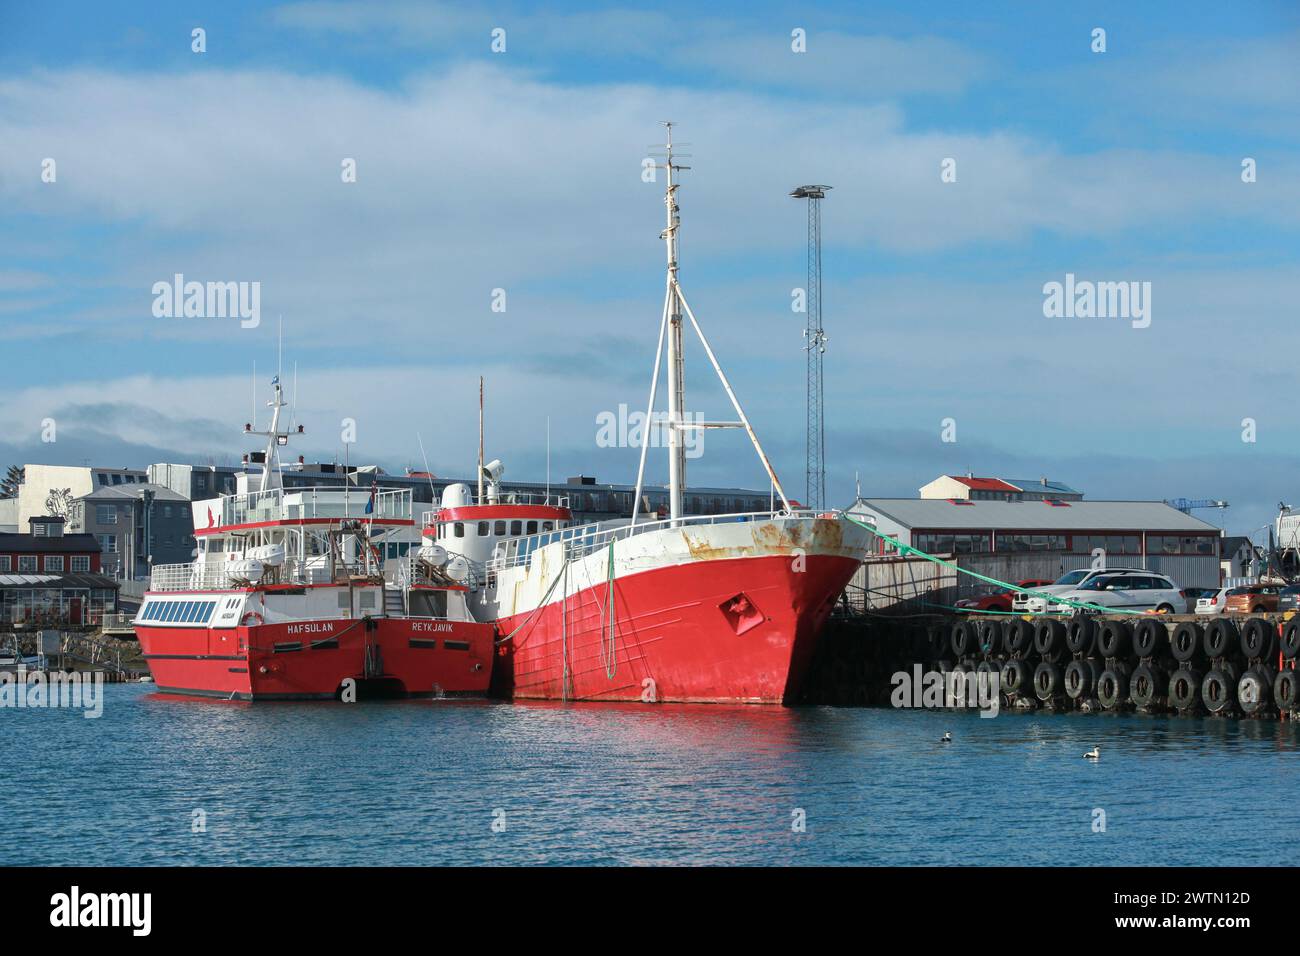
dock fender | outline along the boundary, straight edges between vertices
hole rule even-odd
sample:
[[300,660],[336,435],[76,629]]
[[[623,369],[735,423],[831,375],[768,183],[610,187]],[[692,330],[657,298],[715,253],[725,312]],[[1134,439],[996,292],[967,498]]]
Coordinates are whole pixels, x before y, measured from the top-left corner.
[[1300,616],[1289,621],[1285,626],[1280,642],[1282,656],[1288,660],[1294,660],[1300,652]]
[[1235,653],[1240,644],[1240,636],[1237,626],[1233,621],[1220,617],[1211,623],[1205,633],[1204,646],[1206,655],[1211,658],[1221,658]]
[[1230,673],[1228,668],[1214,668],[1205,675],[1201,687],[1201,697],[1208,711],[1216,714],[1227,710],[1234,703],[1237,686],[1236,676]]
[[1119,708],[1128,697],[1129,687],[1129,671],[1127,665],[1117,661],[1102,672],[1097,683],[1097,697],[1103,708],[1107,710],[1114,710]]
[[1249,659],[1258,659],[1272,657],[1276,652],[1276,636],[1274,627],[1270,622],[1262,618],[1252,618],[1241,628],[1240,643],[1243,656]]
[[1003,648],[1003,627],[1001,622],[996,620],[986,620],[979,625],[979,648],[986,657],[1001,653]]
[[1203,676],[1195,670],[1185,665],[1176,670],[1170,677],[1168,688],[1168,698],[1171,704],[1179,711],[1187,711],[1195,708],[1200,699],[1200,692]]
[[1061,621],[1043,617],[1036,622],[1034,637],[1034,649],[1046,660],[1055,660],[1064,651],[1064,643],[1065,629]]
[[1203,645],[1204,637],[1204,629],[1198,624],[1194,622],[1182,622],[1175,628],[1171,642],[1171,651],[1174,658],[1181,663],[1187,663],[1195,658]]
[[1048,700],[1055,696],[1060,685],[1061,675],[1060,669],[1056,664],[1046,661],[1042,661],[1035,670],[1033,680],[1035,695],[1041,700]]
[[1239,677],[1237,688],[1237,698],[1244,714],[1253,715],[1265,709],[1270,705],[1272,698],[1273,676],[1263,668],[1256,667],[1248,670]]
[[1135,625],[1133,636],[1133,648],[1136,655],[1140,658],[1151,658],[1161,653],[1168,643],[1169,635],[1165,622],[1157,618],[1145,617]]
[[1273,683],[1273,695],[1278,707],[1283,710],[1291,711],[1295,710],[1300,702],[1300,672],[1289,669],[1283,669],[1278,672]]
[[1093,651],[1097,636],[1097,623],[1090,615],[1079,615],[1071,619],[1066,627],[1066,645],[1071,654],[1086,656]]

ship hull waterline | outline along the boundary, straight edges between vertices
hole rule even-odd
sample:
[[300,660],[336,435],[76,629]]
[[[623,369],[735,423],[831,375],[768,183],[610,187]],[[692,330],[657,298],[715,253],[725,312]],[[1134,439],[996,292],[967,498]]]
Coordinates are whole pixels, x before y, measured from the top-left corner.
[[366,618],[254,625],[223,629],[139,626],[136,632],[158,693],[238,700],[305,700],[338,698],[349,678],[362,696],[430,697],[487,696],[491,672],[492,626],[470,622],[424,621],[406,618]]
[[[813,656],[819,634],[836,601],[860,565],[858,557],[814,553],[795,561],[787,553],[681,563],[622,576],[575,592],[533,611],[501,618],[493,675],[493,695],[524,699],[591,701],[787,704],[797,700]],[[607,609],[611,588],[615,607],[612,647]]]

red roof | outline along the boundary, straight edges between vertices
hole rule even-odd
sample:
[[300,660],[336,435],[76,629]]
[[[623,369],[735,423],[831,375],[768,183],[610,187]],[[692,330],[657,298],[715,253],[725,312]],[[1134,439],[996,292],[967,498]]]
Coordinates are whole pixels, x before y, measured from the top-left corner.
[[970,488],[977,490],[1012,492],[1017,492],[1021,489],[1002,480],[994,478],[982,478],[955,476],[947,476]]

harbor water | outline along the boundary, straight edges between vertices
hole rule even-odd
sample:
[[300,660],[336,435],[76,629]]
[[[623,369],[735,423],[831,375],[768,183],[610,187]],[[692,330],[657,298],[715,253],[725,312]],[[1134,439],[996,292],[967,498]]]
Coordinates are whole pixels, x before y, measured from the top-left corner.
[[[78,710],[0,710],[6,782],[0,790],[0,814],[7,823],[0,863],[65,865],[892,864],[1210,865],[1290,863],[1300,851],[1300,813],[1295,798],[1300,733],[1292,722],[1133,716],[1004,714],[988,720],[971,713],[818,707],[616,706],[453,701],[241,704],[163,697],[151,685],[106,685],[102,718],[86,720]],[[1100,760],[1081,758],[1096,745]]]

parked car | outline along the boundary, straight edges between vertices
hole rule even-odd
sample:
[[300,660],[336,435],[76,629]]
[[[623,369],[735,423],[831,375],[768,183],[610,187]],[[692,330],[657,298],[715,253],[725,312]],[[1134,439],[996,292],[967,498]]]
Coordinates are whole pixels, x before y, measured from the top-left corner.
[[[1068,572],[1051,584],[1035,589],[1050,595],[1071,591],[1099,577],[1112,575],[1143,574],[1150,573],[1140,569],[1111,568],[1091,569],[1084,568]],[[1042,613],[1048,609],[1048,599],[1039,595],[1031,595],[1017,594],[1012,600],[1012,610],[1018,613]],[[1069,610],[1068,606],[1058,606],[1052,610],[1062,611]]]
[[1278,604],[1278,611],[1282,612],[1295,611],[1300,610],[1300,586],[1294,585],[1282,587],[1279,593]]
[[1250,585],[1230,589],[1227,594],[1225,612],[1230,613],[1254,613],[1278,611],[1280,585]]
[[1222,613],[1226,605],[1226,596],[1230,588],[1223,587],[1211,592],[1210,596],[1203,596],[1197,599],[1194,610],[1196,615],[1217,615]]
[[[1017,593],[1004,588],[995,588],[984,595],[957,600],[954,606],[965,610],[984,611],[997,611],[1008,612],[1012,610],[1013,595]],[[1036,588],[1052,584],[1051,580],[1027,579],[1015,582],[1018,588]]]
[[[1187,610],[1187,600],[1176,584],[1167,576],[1145,572],[1138,574],[1129,573],[1104,575],[1090,578],[1077,588],[1054,596],[1055,601],[1072,601],[1128,610],[1152,610],[1165,613],[1174,613]],[[1054,610],[1069,611],[1069,605],[1061,605]]]

